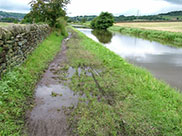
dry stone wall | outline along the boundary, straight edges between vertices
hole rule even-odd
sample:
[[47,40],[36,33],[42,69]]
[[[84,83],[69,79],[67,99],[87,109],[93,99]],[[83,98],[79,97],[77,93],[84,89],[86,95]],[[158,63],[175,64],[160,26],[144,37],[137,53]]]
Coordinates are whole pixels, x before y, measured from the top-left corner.
[[16,25],[5,27],[0,27],[0,76],[8,69],[20,64],[26,60],[27,56],[35,49],[37,45],[49,35],[51,31],[50,27],[47,25],[38,25],[32,24],[34,25],[26,25],[24,26],[20,25]]

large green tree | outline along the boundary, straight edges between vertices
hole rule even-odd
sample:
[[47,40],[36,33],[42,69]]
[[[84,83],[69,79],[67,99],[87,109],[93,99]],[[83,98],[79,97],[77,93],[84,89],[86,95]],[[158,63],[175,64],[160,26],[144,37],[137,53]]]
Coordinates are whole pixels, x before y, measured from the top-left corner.
[[56,20],[61,17],[65,17],[66,15],[66,10],[65,12],[66,5],[71,1],[69,0],[32,0],[30,3],[31,7],[31,11],[25,16],[25,20],[26,20],[32,23],[45,22],[49,24],[50,26],[54,27],[56,24]]
[[113,25],[114,21],[114,18],[112,14],[107,12],[102,12],[99,16],[92,20],[91,24],[91,28],[96,29],[102,29],[106,30],[108,28]]

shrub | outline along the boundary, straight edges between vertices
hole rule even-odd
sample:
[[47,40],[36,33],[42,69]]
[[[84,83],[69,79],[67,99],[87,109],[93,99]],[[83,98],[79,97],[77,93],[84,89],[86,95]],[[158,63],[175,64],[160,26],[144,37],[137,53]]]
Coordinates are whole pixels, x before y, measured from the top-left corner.
[[60,29],[61,33],[63,36],[67,36],[68,34],[66,30],[66,24],[67,24],[64,18],[65,17],[61,17],[57,19],[56,22],[56,28]]
[[114,21],[114,18],[112,14],[107,12],[102,12],[99,16],[94,19],[93,20],[91,23],[91,28],[96,29],[104,29],[105,30],[113,25]]

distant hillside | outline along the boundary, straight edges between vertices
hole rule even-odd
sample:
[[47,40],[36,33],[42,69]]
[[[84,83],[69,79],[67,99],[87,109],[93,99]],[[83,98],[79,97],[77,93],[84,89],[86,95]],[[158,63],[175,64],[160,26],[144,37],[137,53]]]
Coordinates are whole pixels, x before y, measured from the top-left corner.
[[158,15],[167,16],[182,16],[182,11],[172,11],[174,12],[164,13]]
[[[123,16],[125,15],[115,16],[114,18],[116,23],[117,22],[126,22],[130,21],[128,22],[144,21],[182,21],[182,11],[173,11],[173,12],[158,14],[159,15],[154,15],[138,16]],[[74,17],[71,17],[69,18],[69,22],[83,22],[83,23],[87,21],[90,21],[96,17],[97,16],[78,16]]]
[[182,21],[182,11],[174,11],[172,12],[164,13],[156,15],[140,16],[126,16],[120,15],[122,16],[115,17],[115,21],[118,22],[132,21],[136,22],[134,21]]
[[90,21],[94,19],[94,18],[98,16],[94,15],[89,16],[85,15],[86,16],[81,16],[69,17],[68,22],[81,22],[85,23],[86,21]]
[[16,13],[8,12],[0,11],[0,19],[3,18],[12,18],[20,20],[23,19],[26,14],[20,13]]

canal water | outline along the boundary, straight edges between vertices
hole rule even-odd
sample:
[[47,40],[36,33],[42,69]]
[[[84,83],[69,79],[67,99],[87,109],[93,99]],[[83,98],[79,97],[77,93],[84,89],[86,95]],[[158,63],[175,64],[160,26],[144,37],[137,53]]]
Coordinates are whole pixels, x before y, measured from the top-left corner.
[[82,32],[89,37],[96,41],[101,43],[106,47],[128,61],[128,62],[146,69],[152,73],[157,78],[166,82],[174,88],[178,89],[182,91],[182,48],[177,48],[171,47],[167,45],[163,45],[157,42],[145,40],[143,39],[125,35],[123,35],[119,33],[112,33],[108,31],[97,31],[89,29],[77,28],[78,30]]

